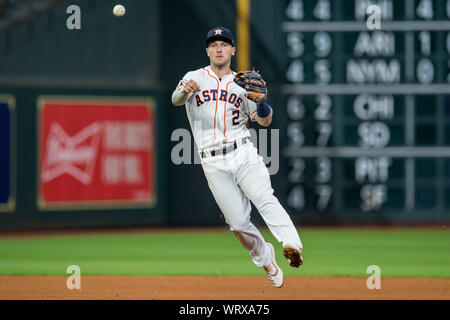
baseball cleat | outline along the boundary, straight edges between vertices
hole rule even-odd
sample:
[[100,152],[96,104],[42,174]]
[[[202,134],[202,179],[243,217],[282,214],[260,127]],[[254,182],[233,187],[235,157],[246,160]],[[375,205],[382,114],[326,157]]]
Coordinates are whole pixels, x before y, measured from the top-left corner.
[[303,259],[301,254],[302,250],[301,249],[299,250],[294,246],[290,244],[286,244],[283,248],[283,254],[289,261],[291,267],[298,267],[303,264]]
[[272,257],[272,261],[271,262],[268,266],[264,267],[264,269],[268,278],[272,284],[273,285],[278,288],[281,288],[283,284],[284,279],[283,272],[279,266],[277,264],[275,258],[275,253],[273,245],[269,243],[267,243],[270,249]]

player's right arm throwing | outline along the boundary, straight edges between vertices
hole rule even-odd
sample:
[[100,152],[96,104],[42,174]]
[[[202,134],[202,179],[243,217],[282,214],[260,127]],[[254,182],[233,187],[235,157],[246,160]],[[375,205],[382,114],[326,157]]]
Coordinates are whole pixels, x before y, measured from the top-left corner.
[[179,84],[175,90],[172,95],[172,103],[176,106],[180,106],[185,104],[188,99],[192,96],[194,92],[199,91],[200,91],[200,88],[198,84],[193,80],[181,80]]

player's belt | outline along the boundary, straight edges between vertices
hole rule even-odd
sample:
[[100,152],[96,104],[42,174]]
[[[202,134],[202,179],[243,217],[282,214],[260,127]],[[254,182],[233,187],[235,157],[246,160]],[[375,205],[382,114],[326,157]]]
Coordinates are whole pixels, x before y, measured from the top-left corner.
[[[210,151],[211,156],[213,157],[217,155],[225,155],[233,151],[238,147],[238,144],[235,140],[234,142],[231,146],[225,147],[221,149],[215,150]],[[248,138],[245,138],[241,139],[241,145],[245,144],[248,140]],[[201,152],[201,157],[204,158],[208,157],[207,156],[207,153],[204,151]]]

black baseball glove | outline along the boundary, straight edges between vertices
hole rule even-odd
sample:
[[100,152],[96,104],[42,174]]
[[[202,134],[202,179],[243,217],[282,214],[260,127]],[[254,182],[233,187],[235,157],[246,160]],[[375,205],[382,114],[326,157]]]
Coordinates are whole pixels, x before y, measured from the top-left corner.
[[237,73],[234,78],[234,82],[246,90],[246,97],[251,100],[258,104],[264,103],[267,99],[267,88],[266,83],[263,79],[259,72],[254,70],[241,71]]

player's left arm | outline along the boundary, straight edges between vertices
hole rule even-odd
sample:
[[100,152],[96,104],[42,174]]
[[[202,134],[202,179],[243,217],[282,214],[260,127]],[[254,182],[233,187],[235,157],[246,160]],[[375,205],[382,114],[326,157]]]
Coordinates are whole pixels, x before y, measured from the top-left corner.
[[267,86],[260,73],[254,70],[240,71],[234,75],[234,81],[237,85],[245,90],[245,98],[247,109],[249,113],[251,121],[256,121],[259,125],[267,127],[271,124],[273,113],[272,109],[267,102]]
[[254,116],[257,123],[262,126],[266,127],[270,125],[272,121],[273,110],[265,101],[263,104],[257,105],[257,108],[255,116]]

